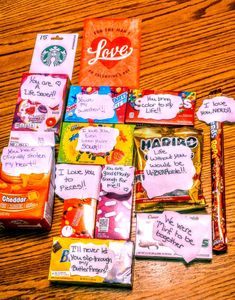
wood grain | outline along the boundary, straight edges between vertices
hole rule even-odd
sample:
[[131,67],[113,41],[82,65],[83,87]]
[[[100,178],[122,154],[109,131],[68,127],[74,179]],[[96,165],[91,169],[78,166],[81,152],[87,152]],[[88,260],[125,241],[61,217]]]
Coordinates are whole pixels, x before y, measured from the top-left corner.
[[[22,72],[28,72],[37,33],[67,33],[78,32],[80,36],[72,83],[78,83],[79,62],[81,51],[81,40],[83,33],[83,20],[88,17],[142,17],[141,69],[140,76],[140,84],[142,88],[149,88],[196,91],[198,96],[197,106],[198,108],[211,89],[221,87],[225,94],[235,98],[234,80],[235,76],[234,66],[235,48],[235,1],[201,0],[186,1],[182,0],[162,0],[158,1],[144,0],[135,1],[131,0],[108,1],[100,0],[78,0],[38,1],[20,0],[14,1],[0,0],[1,13],[0,24],[1,39],[0,44],[0,65],[1,70],[0,93],[0,150],[7,144]],[[6,232],[0,234],[0,299],[160,299],[235,299],[235,187],[234,183],[235,173],[235,125],[225,125],[225,159],[227,222],[229,245],[228,254],[214,256],[212,262],[208,263],[197,262],[187,265],[181,262],[162,260],[136,260],[134,271],[134,286],[132,290],[97,287],[87,287],[72,285],[49,284],[47,279],[52,238],[58,235],[62,210],[62,202],[56,198],[55,202],[53,227],[50,233],[20,232]],[[211,208],[209,127],[196,120],[196,127],[204,129],[203,176],[203,187],[208,206],[208,213]],[[134,225],[132,239],[135,235],[135,225]]]

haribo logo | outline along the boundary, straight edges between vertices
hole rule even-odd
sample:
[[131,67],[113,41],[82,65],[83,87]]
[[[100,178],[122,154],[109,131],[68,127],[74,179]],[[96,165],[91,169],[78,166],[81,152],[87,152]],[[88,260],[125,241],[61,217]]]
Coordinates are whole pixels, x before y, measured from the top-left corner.
[[94,57],[88,61],[88,65],[93,65],[99,60],[106,68],[110,69],[114,67],[118,62],[119,61],[125,59],[131,55],[133,51],[133,49],[131,46],[131,41],[126,37],[120,37],[116,38],[112,41],[104,37],[100,37],[95,39],[94,39],[87,51],[90,55],[91,54],[96,56]]
[[67,53],[64,47],[57,45],[53,45],[44,49],[41,54],[41,60],[45,65],[49,66],[53,65],[54,66],[58,66],[62,64],[65,60],[67,55]]

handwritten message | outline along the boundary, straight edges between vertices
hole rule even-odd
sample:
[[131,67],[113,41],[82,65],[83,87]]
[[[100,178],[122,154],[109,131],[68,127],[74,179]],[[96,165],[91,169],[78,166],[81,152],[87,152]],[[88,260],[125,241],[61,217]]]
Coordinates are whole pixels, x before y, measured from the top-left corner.
[[21,94],[21,98],[25,100],[29,99],[33,101],[38,101],[44,105],[48,105],[48,100],[50,104],[51,105],[55,105],[62,99],[64,87],[66,83],[66,79],[62,78],[54,78],[49,75],[43,75],[37,74],[39,75],[32,75],[28,76],[24,82],[22,84],[20,88]]
[[102,170],[102,175],[101,179],[102,189],[107,192],[112,193],[121,194],[121,195],[129,193],[132,190],[132,186],[134,178],[134,167],[126,166],[125,166],[106,165]]
[[197,114],[198,119],[207,123],[208,124],[215,121],[224,122],[235,122],[235,102],[233,98],[230,98],[222,96],[218,96],[211,99],[207,99],[203,101],[203,103],[199,109],[196,114]]
[[101,168],[100,166],[86,165],[78,165],[60,164],[56,164],[56,171],[55,186],[56,184],[55,192],[58,196],[64,199],[78,198],[80,199],[89,198],[93,198],[98,199],[99,195],[100,188]]
[[91,243],[88,244],[76,243],[70,245],[69,255],[70,263],[70,271],[71,275],[88,276],[99,276],[105,278],[110,270],[111,270],[115,261],[115,256],[113,251],[109,249],[106,245],[95,245]]
[[116,140],[119,134],[119,130],[115,128],[107,127],[95,127],[89,126],[81,129],[80,128],[78,142],[76,149],[78,151],[96,153],[105,153],[110,151],[114,148],[116,144]]
[[48,173],[51,167],[52,157],[52,151],[51,147],[7,147],[3,148],[3,150],[1,158],[2,168],[4,172],[12,176],[18,176],[21,174],[29,174],[34,173],[39,174],[44,173]]
[[193,177],[195,173],[195,170],[192,159],[191,160],[192,154],[191,150],[189,147],[182,145],[176,146],[164,146],[160,147],[152,148],[148,152],[146,165],[144,171],[144,175],[143,186],[147,193],[149,198],[160,196],[166,193],[169,193],[178,189],[187,190],[191,188],[193,184]]
[[153,226],[153,239],[160,242],[164,245],[171,248],[177,254],[183,257],[187,263],[196,258],[200,250],[202,244],[204,231],[206,228],[201,223],[195,222],[186,216],[183,215],[176,212],[164,211],[155,222]]
[[85,94],[79,95],[78,93],[77,98],[77,104],[75,112],[77,116],[86,119],[90,118],[91,119],[97,119],[99,120],[111,118],[114,116],[114,104],[111,96],[109,95],[105,95],[93,94],[89,95]]
[[135,103],[135,109],[139,110],[139,114],[138,117],[147,119],[149,118],[157,120],[164,119],[170,119],[175,118],[177,114],[182,103],[182,101],[181,97],[168,94],[149,94],[151,95],[146,95],[141,98],[138,98]]

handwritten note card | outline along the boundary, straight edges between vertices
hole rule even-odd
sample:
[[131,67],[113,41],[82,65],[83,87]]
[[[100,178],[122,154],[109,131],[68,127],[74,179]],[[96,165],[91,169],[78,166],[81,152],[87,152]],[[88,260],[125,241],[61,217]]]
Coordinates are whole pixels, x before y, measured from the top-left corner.
[[208,124],[215,121],[222,122],[234,122],[235,120],[235,102],[233,98],[230,98],[222,96],[218,96],[211,99],[206,99],[204,100],[202,105],[199,109],[197,113],[196,113],[199,120],[206,122]]
[[100,188],[101,166],[85,165],[56,164],[56,175],[55,182],[56,186],[55,193],[60,197],[64,199],[68,199],[75,198],[79,199],[90,198],[98,199],[99,195]]
[[201,223],[200,226],[185,216],[173,211],[166,211],[161,214],[154,224],[153,231],[153,239],[160,242],[164,245],[174,250],[176,254],[182,256],[187,263],[196,258],[200,250],[202,243],[204,230],[205,230],[204,226]]
[[1,158],[2,168],[4,172],[12,176],[18,176],[21,174],[30,174],[34,173],[39,174],[44,173],[48,173],[51,167],[52,157],[52,151],[51,147],[7,147],[3,148],[3,150]]
[[110,270],[111,270],[115,261],[115,256],[113,251],[109,249],[106,245],[96,245],[91,243],[87,244],[80,243],[70,244],[69,256],[70,262],[70,271],[71,275],[88,276],[99,276],[105,278]]
[[192,153],[190,148],[186,146],[182,145],[176,146],[165,146],[153,148],[150,149],[147,156],[148,157],[144,171],[144,175],[143,186],[147,193],[149,198],[151,198],[165,194],[173,191],[177,189],[186,190],[190,189],[193,184],[193,177],[195,173],[195,169],[191,157],[192,157]]
[[175,118],[177,114],[182,103],[182,101],[181,97],[168,94],[150,94],[137,99],[135,108],[139,110],[139,114],[138,117],[141,118],[149,119],[149,118],[157,120],[166,119],[171,119]]
[[66,83],[66,79],[57,77],[57,78],[53,77],[49,75],[38,74],[34,75],[27,76],[25,81],[22,84],[20,89],[21,93],[21,98],[25,100],[29,99],[33,101],[38,101],[47,106],[49,101],[50,105],[56,105],[63,97],[63,91]]
[[107,165],[103,167],[102,172],[101,182],[102,186],[102,190],[103,190],[109,193],[113,193],[123,195],[128,193],[132,190],[132,186],[134,178],[134,167],[126,166]]
[[119,134],[119,130],[117,128],[105,127],[106,126],[101,127],[97,127],[87,126],[89,127],[82,128],[80,129],[79,134],[78,143],[76,149],[78,151],[96,153],[106,153],[110,151],[114,148],[116,144],[116,140]]
[[111,118],[113,117],[115,112],[114,109],[114,104],[111,96],[110,95],[90,94],[91,95],[85,94],[78,94],[77,97],[77,106],[75,112],[77,116],[86,119],[95,119],[99,120]]

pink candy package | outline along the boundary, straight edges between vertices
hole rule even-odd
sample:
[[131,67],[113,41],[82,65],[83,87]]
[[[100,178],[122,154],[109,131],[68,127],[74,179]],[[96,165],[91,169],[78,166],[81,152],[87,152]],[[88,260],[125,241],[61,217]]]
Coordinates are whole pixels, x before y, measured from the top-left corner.
[[102,168],[101,187],[101,191],[98,203],[96,221],[95,238],[109,239],[120,240],[128,240],[130,237],[131,227],[132,207],[133,189],[134,171],[134,167],[128,166],[123,166],[107,165]]

